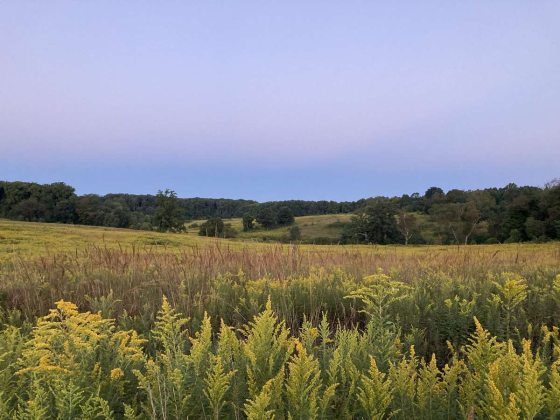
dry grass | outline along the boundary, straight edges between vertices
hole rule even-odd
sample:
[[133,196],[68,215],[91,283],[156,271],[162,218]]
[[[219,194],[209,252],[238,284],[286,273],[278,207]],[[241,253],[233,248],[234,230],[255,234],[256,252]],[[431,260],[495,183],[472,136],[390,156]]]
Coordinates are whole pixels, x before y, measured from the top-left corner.
[[[292,409],[282,392],[304,375],[292,374],[298,362],[302,373],[312,368],[326,387],[333,385],[337,403],[331,405],[329,418],[345,418],[353,410],[358,418],[370,413],[372,406],[351,409],[357,394],[340,380],[368,372],[372,355],[393,381],[382,389],[395,390],[394,405],[385,411],[410,410],[402,418],[426,418],[446,412],[459,415],[459,403],[497,396],[501,405],[511,383],[527,384],[526,399],[512,397],[510,401],[544,401],[543,386],[550,388],[550,401],[557,401],[559,339],[557,329],[560,311],[560,244],[461,246],[298,246],[203,238],[190,234],[161,234],[126,230],[0,221],[0,386],[0,412],[21,413],[37,395],[38,383],[48,391],[52,414],[66,401],[75,408],[74,388],[94,396],[102,389],[121,419],[124,402],[140,413],[145,406],[152,415],[150,393],[138,389],[140,377],[142,390],[158,388],[166,380],[165,391],[181,388],[176,395],[193,395],[195,404],[176,418],[202,418],[209,408],[199,405],[214,387],[209,379],[222,356],[231,372],[232,388],[242,392],[224,394],[230,408],[237,407],[237,414],[215,414],[212,418],[244,418],[241,407],[246,407],[249,369],[271,366],[269,356],[281,347],[287,352],[278,367],[289,374],[278,391],[279,413]],[[504,382],[504,390],[479,396],[482,374],[514,379]],[[128,348],[133,336],[132,329],[145,340],[143,349],[136,339],[137,350]],[[401,404],[403,385],[411,383],[409,402]],[[433,399],[432,389],[449,390],[449,397]],[[59,311],[37,323],[37,317],[46,315],[56,300]],[[502,341],[512,339],[510,347],[491,343],[488,333]],[[491,351],[500,361],[475,363]],[[521,353],[523,340],[528,340],[534,353]],[[542,408],[540,417],[553,418],[554,410]],[[464,361],[459,363],[450,353],[450,343]],[[477,350],[465,347],[474,332]],[[490,403],[485,399],[479,407],[482,418]],[[272,371],[262,382],[283,376]],[[474,316],[488,329],[475,328]],[[515,308],[508,303],[511,295],[519,302]],[[432,365],[417,364],[434,356]],[[292,389],[309,389],[307,381]],[[305,408],[316,392],[302,400]],[[175,380],[185,367],[185,379]],[[83,418],[76,411],[67,418]],[[293,418],[311,418],[306,412]],[[49,418],[45,411],[34,417]],[[131,363],[150,359],[145,365]],[[231,328],[219,329],[222,321]],[[115,321],[101,321],[100,315]],[[434,400],[441,406],[432,410]],[[61,386],[71,382],[76,388]],[[541,395],[529,396],[536,389]],[[340,406],[347,399],[349,407]]]
[[224,277],[233,276],[239,284],[264,278],[285,282],[294,277],[307,275],[318,267],[328,274],[339,270],[356,281],[380,269],[405,282],[413,282],[429,273],[440,273],[458,279],[480,279],[493,272],[515,271],[530,279],[541,272],[549,272],[560,268],[560,243],[543,244],[458,246],[328,246],[267,244],[205,238],[181,234],[164,234],[137,231],[75,226],[0,221],[0,263],[0,291],[7,306],[20,308],[29,314],[43,314],[58,299],[63,298],[87,307],[90,299],[97,299],[112,293],[126,311],[140,313],[148,300],[156,308],[164,292],[174,300],[187,299],[186,305],[204,306],[210,296],[225,285],[220,283]]
[[8,262],[14,258],[24,258],[51,255],[78,251],[94,245],[110,249],[122,249],[126,250],[141,249],[159,250],[164,251],[185,249],[195,246],[203,246],[207,243],[211,243],[210,239],[188,234],[171,234],[123,229],[75,225],[17,222],[0,219],[0,263]]
[[[308,245],[295,246],[289,245],[255,243],[238,240],[224,240],[202,237],[192,234],[173,234],[109,228],[53,224],[19,222],[0,220],[0,263],[37,259],[54,259],[70,255],[91,258],[92,249],[103,249],[106,253],[138,256],[153,259],[159,254],[170,254],[160,258],[179,258],[183,260],[202,259],[217,262],[216,270],[221,271],[242,268],[256,276],[272,274],[276,277],[285,275],[287,264],[291,267],[296,260],[298,269],[311,266],[338,267],[360,274],[379,268],[404,272],[424,267],[447,272],[467,272],[486,271],[490,268],[519,270],[529,266],[535,267],[560,265],[560,243],[452,246],[414,246],[326,245],[322,246]],[[315,224],[314,219],[303,217],[301,223]]]

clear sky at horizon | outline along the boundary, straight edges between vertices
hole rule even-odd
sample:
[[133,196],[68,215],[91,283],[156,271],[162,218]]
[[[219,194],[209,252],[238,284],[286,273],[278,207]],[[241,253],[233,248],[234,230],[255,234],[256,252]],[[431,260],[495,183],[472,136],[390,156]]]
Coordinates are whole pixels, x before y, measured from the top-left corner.
[[272,200],[292,198],[350,200],[371,196],[421,192],[435,184],[445,189],[502,186],[512,181],[524,185],[542,185],[560,173],[560,1],[381,2],[349,1],[222,2],[216,1],[121,2],[107,1],[84,2],[66,1],[40,2],[14,1],[0,2],[0,179],[45,182],[63,181],[76,187],[78,193],[155,193],[158,189],[173,188],[182,196],[226,197]]

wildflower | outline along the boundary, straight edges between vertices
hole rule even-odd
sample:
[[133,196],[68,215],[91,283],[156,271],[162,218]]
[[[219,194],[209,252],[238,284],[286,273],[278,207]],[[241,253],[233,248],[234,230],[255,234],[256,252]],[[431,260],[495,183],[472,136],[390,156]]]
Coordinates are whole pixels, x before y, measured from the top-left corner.
[[299,355],[305,355],[306,353],[305,347],[303,345],[297,338],[295,340],[294,338],[295,346],[296,350]]
[[319,332],[317,328],[316,327],[312,327],[309,329],[309,333],[312,338],[315,339],[319,336]]
[[55,302],[58,311],[62,314],[66,316],[72,316],[78,314],[78,309],[76,305],[74,303],[65,301],[61,299],[61,300]]
[[50,361],[49,355],[42,355],[39,359],[38,366],[28,367],[19,370],[15,373],[19,375],[29,372],[35,372],[44,373],[51,372],[64,373],[68,373],[68,370],[55,365],[52,365]]
[[124,373],[121,368],[115,368],[111,370],[110,374],[111,380],[117,380],[124,376]]

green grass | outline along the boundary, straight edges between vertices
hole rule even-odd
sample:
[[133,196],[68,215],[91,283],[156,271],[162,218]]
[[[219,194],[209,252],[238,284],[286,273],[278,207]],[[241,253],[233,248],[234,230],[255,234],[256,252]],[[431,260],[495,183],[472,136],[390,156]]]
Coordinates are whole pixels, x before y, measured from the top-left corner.
[[14,257],[23,257],[37,255],[47,255],[78,250],[90,245],[102,246],[109,248],[165,248],[169,249],[199,246],[209,241],[209,238],[204,238],[193,235],[181,235],[124,229],[75,225],[36,223],[11,221],[0,219],[0,263]]
[[[121,419],[126,409],[129,418],[272,418],[317,418],[307,410],[320,402],[326,418],[366,418],[377,410],[381,419],[398,412],[400,418],[459,418],[462,410],[482,418],[518,418],[510,412],[528,412],[523,418],[557,418],[560,413],[560,335],[560,243],[451,246],[306,245],[267,243],[241,238],[230,240],[199,237],[195,232],[171,234],[80,226],[0,221],[0,418],[93,418],[92,412],[101,412],[96,418]],[[324,216],[297,220],[310,235],[322,234],[338,221]],[[248,401],[265,401],[260,413]],[[385,406],[379,407],[380,392],[385,392]],[[503,401],[511,401],[512,410],[506,410]],[[176,406],[177,415],[166,410]],[[329,402],[317,401],[327,395]]]
[[[23,257],[31,255],[47,255],[81,249],[89,245],[103,246],[109,248],[151,248],[155,250],[180,250],[195,247],[202,247],[215,243],[217,239],[198,236],[199,227],[189,227],[192,223],[202,224],[204,220],[191,221],[187,225],[187,234],[175,234],[91,226],[11,221],[0,219],[0,262],[16,257]],[[306,216],[296,218],[296,224],[301,228],[302,242],[313,243],[324,238],[331,242],[336,243],[342,232],[342,223],[347,222],[351,215],[335,215]],[[226,219],[238,233],[237,238],[228,241],[228,246],[246,246],[242,242],[278,241],[288,235],[289,227],[284,227],[268,230],[258,228],[249,232],[242,232],[242,219]]]
[[[259,229],[249,232],[243,232],[241,219],[227,219],[225,223],[230,223],[239,233],[236,239],[220,239],[198,236],[198,227],[188,227],[186,233],[178,234],[115,228],[49,223],[23,222],[0,219],[0,264],[15,259],[78,252],[92,246],[110,249],[139,250],[149,250],[153,252],[182,252],[188,249],[205,248],[219,244],[224,247],[235,249],[242,249],[257,247],[261,249],[277,246],[274,242],[287,234],[289,226],[270,230]],[[309,243],[321,237],[330,238],[334,244],[340,235],[342,227],[328,225],[349,219],[350,215],[326,215],[324,216],[308,216],[296,218],[296,223],[300,226],[303,241]],[[190,221],[187,226],[193,223],[203,224],[204,220]],[[261,243],[266,240],[272,243]]]
[[[0,219],[0,264],[18,259],[77,254],[93,246],[111,250],[136,251],[148,251],[152,253],[174,254],[209,249],[220,249],[228,252],[258,254],[290,253],[291,245],[262,241],[263,237],[272,238],[286,234],[288,228],[242,232],[235,239],[218,239],[198,236],[198,228],[190,228],[187,233],[177,234],[89,226],[10,221]],[[420,246],[386,245],[327,245],[317,246],[310,243],[298,245],[300,257],[320,266],[327,264],[334,266],[350,265],[355,267],[357,260],[362,265],[390,268],[421,264],[438,270],[460,264],[482,264],[491,265],[501,262],[513,263],[517,265],[540,264],[560,264],[560,242],[551,242],[544,244],[528,243],[520,244],[480,245],[459,246],[453,245],[424,245]],[[347,220],[349,215],[299,217],[295,220],[301,228],[303,240],[329,236],[334,239],[341,228],[332,224]],[[240,227],[241,219],[229,219],[234,227]]]
[[[351,218],[352,214],[332,214],[330,215],[319,215],[296,217],[294,222],[300,229],[302,242],[311,244],[316,243],[337,243],[341,236],[344,228],[344,224],[349,222]],[[238,232],[236,239],[266,241],[280,241],[284,240],[288,237],[291,226],[285,226],[267,230],[259,227],[247,232],[243,232],[242,218],[233,218],[231,219],[224,219],[224,223],[229,223]],[[202,224],[206,220],[195,220],[187,223],[187,230],[189,234],[197,235],[199,230],[198,226],[190,227],[194,224],[198,225]]]

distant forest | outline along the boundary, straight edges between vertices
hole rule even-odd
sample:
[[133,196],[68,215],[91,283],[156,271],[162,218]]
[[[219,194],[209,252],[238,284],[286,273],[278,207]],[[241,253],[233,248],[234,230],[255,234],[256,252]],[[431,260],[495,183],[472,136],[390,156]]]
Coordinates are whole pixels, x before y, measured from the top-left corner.
[[[152,221],[158,206],[157,195],[112,194],[102,195],[90,194],[77,196],[73,187],[61,182],[45,184],[0,181],[0,217],[15,220],[81,224],[88,225],[152,230]],[[317,201],[290,200],[286,201],[259,203],[254,200],[213,198],[177,198],[177,202],[185,221],[218,217],[222,219],[240,217],[248,213],[256,213],[263,208],[278,209],[284,207],[289,207],[294,216],[349,213],[364,205],[365,199],[354,202]]]
[[[399,197],[375,197],[349,202],[292,200],[260,203],[253,200],[197,198],[175,198],[175,205],[181,219],[190,220],[240,217],[259,220],[259,214],[288,212],[295,216],[354,213],[352,222],[348,224],[341,241],[347,243],[484,243],[560,240],[560,182],[555,180],[542,187],[508,185],[504,187],[468,191],[453,189],[446,192],[437,187],[431,187],[424,193],[405,194]],[[77,196],[74,188],[61,182],[46,184],[0,181],[0,217],[15,220],[49,222],[154,230],[154,220],[158,211],[158,195],[107,194],[102,196],[93,194]],[[430,242],[421,236],[422,226],[427,221],[434,227]]]

